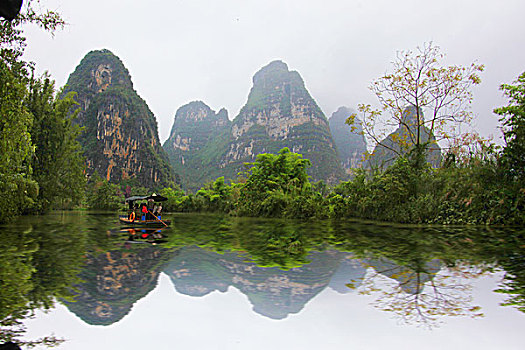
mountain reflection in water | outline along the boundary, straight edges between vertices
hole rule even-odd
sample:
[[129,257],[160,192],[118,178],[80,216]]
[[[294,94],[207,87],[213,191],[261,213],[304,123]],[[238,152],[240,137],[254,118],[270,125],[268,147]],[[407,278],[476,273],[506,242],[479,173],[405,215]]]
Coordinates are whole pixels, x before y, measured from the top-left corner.
[[[56,297],[85,322],[92,325],[110,325],[122,319],[131,312],[134,304],[154,289],[161,273],[167,274],[177,293],[197,298],[205,296],[215,291],[223,293],[233,286],[247,297],[256,313],[272,319],[285,319],[291,314],[297,314],[322,291],[328,288],[340,294],[352,293],[369,294],[374,297],[374,305],[406,322],[433,326],[445,316],[481,317],[483,310],[472,302],[471,279],[496,270],[505,270],[505,278],[499,291],[509,294],[506,303],[523,311],[524,269],[524,231],[519,229],[401,227],[343,222],[305,222],[236,218],[206,215],[174,215],[172,228],[156,231],[154,236],[139,232],[122,231],[117,228],[114,216],[66,214],[27,218],[3,230],[4,237],[12,235],[35,243],[34,249],[19,249],[19,255],[4,253],[0,258],[4,260],[15,257],[21,266],[27,266],[25,273],[35,267],[33,257],[38,256],[36,269],[42,273],[21,285],[26,291],[38,290],[40,298],[48,304],[31,300],[23,307],[13,308],[10,315],[2,314],[3,319],[28,317],[22,310],[49,306],[49,300]],[[0,293],[0,305],[6,305],[13,291],[3,289]],[[66,261],[56,256],[56,250],[46,248],[51,244],[68,253]],[[41,288],[48,285],[45,277],[49,275],[60,288]],[[73,290],[73,300],[67,297],[63,289]],[[1,265],[4,273],[12,265],[12,261]],[[51,266],[53,273],[45,270],[46,266]]]
[[[265,268],[247,260],[236,252],[218,254],[193,245],[172,251],[147,247],[136,253],[108,252],[95,258],[88,257],[87,264],[80,276],[85,282],[75,287],[80,292],[75,298],[76,302],[67,303],[68,308],[87,323],[95,325],[108,325],[118,321],[130,312],[134,303],[155,288],[160,272],[166,273],[178,293],[194,297],[202,297],[214,291],[226,292],[231,285],[247,296],[253,307],[254,312],[273,319],[284,319],[290,314],[298,314],[312,298],[328,287],[341,294],[349,293],[357,289],[363,294],[377,289],[374,285],[379,276],[388,277],[395,282],[394,290],[383,282],[381,300],[390,306],[387,311],[413,312],[415,316],[421,316],[422,308],[426,311],[432,307],[432,313],[445,315],[464,314],[469,300],[468,295],[461,300],[451,297],[455,292],[468,288],[466,282],[437,286],[433,279],[443,266],[439,259],[428,262],[425,267],[425,272],[418,273],[387,260],[375,260],[357,259],[351,254],[332,249],[307,255],[310,262],[300,267],[282,270],[277,267]],[[442,305],[436,304],[423,292],[425,283],[438,294],[434,299],[441,298]],[[415,320],[427,322],[431,319],[427,316]],[[397,305],[398,309],[392,309],[393,305]]]
[[249,262],[237,253],[218,254],[195,246],[190,246],[171,252],[148,247],[133,255],[110,252],[93,259],[90,256],[81,277],[85,282],[76,287],[80,292],[76,297],[76,302],[67,304],[68,308],[89,324],[107,325],[118,321],[130,311],[134,303],[154,288],[160,272],[167,273],[177,293],[200,298],[214,291],[226,292],[231,285],[236,288],[248,297],[255,312],[273,319],[282,319],[293,313],[299,313],[308,301],[329,286],[336,290],[346,292],[352,290],[345,285],[351,279],[362,279],[366,270],[358,260],[353,260],[350,254],[335,251],[315,252],[309,255],[310,263],[285,271],[276,267],[268,268],[258,267],[254,262]]

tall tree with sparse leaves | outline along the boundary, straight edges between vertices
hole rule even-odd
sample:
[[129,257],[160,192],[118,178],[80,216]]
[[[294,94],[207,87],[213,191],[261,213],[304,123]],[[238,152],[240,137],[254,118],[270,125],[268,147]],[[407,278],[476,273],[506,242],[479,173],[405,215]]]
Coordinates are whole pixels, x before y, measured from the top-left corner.
[[[376,109],[368,104],[359,104],[360,119],[362,120],[363,132],[371,144],[378,144],[401,156],[409,152],[413,148],[425,150],[434,137],[436,142],[443,141],[450,143],[460,138],[461,127],[469,124],[473,115],[469,108],[473,98],[471,88],[481,82],[479,74],[484,70],[484,65],[473,63],[468,66],[442,65],[444,55],[436,45],[430,43],[417,48],[416,52],[410,51],[400,51],[393,63],[393,70],[374,81],[370,88],[377,98],[380,108]],[[398,136],[393,144],[384,143],[385,136],[395,128],[401,127],[405,131]],[[347,124],[353,125],[355,114],[347,118]],[[412,110],[411,116],[407,117],[406,109]]]

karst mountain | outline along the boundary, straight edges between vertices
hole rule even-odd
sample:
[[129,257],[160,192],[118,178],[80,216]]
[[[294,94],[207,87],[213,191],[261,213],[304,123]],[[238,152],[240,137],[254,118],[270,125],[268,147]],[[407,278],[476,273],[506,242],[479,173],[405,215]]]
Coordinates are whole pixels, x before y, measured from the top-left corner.
[[130,74],[120,59],[108,50],[89,51],[69,77],[64,93],[71,91],[77,92],[78,112],[75,122],[83,127],[80,141],[86,158],[88,176],[96,172],[102,177],[114,183],[121,183],[125,181],[147,188],[159,188],[171,185],[177,180],[171,169],[165,152],[159,140],[156,119],[146,103],[134,89]]

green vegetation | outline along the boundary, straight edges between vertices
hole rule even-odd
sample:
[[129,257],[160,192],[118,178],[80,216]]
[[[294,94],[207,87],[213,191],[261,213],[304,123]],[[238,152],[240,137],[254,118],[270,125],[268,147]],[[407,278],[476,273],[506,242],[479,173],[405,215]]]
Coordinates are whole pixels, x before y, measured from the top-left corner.
[[121,208],[123,203],[123,198],[120,187],[107,181],[99,176],[96,172],[89,181],[86,202],[88,208],[95,210],[100,210],[115,211]]
[[[0,20],[0,223],[13,220],[22,213],[41,212],[57,207],[74,205],[79,202],[83,193],[83,161],[79,154],[76,138],[78,130],[72,126],[65,114],[73,102],[70,95],[63,101],[57,101],[52,81],[48,77],[34,78],[34,64],[21,59],[26,44],[22,26],[31,22],[52,33],[65,24],[62,18],[52,11],[42,12],[36,1],[27,0],[23,11],[12,21]],[[31,316],[31,310],[38,308],[51,308],[56,297],[67,297],[69,288],[75,281],[81,261],[83,247],[77,250],[71,243],[82,245],[83,232],[67,226],[60,230],[35,234],[31,225],[27,227],[14,229],[2,227],[0,245],[0,279],[2,290],[0,301],[0,343],[11,341],[29,347],[40,345],[54,346],[60,344],[62,340],[49,336],[34,340],[22,339],[26,329],[21,320]],[[55,239],[66,232],[72,241],[59,242]]]
[[1,226],[2,238],[0,242],[0,279],[2,283],[2,291],[0,295],[0,343],[11,341],[30,347],[39,344],[51,346],[61,343],[63,340],[50,336],[31,341],[22,339],[25,331],[24,319],[32,317],[32,310],[39,309],[45,310],[52,309],[57,298],[71,300],[71,286],[81,281],[77,276],[81,268],[86,247],[87,237],[81,221],[77,217],[63,218],[57,215],[51,221],[41,222],[39,217],[28,217],[29,219],[6,226]]
[[457,161],[444,168],[434,169],[427,166],[423,169],[415,165],[413,160],[402,157],[397,159],[395,163],[384,172],[377,172],[370,175],[363,171],[359,172],[353,180],[339,184],[334,189],[334,194],[329,197],[334,217],[354,217],[377,220],[406,223],[467,224],[525,224],[523,213],[523,199],[519,199],[521,193],[509,191],[509,188],[501,183],[500,172],[497,163],[498,155],[493,148],[483,148],[483,151],[462,162]]
[[223,176],[205,185],[194,194],[185,195],[181,189],[164,188],[160,193],[168,198],[165,208],[166,211],[228,213],[233,215],[244,216],[279,217],[302,218],[327,217],[327,213],[323,207],[325,200],[322,195],[323,185],[317,184],[320,190],[315,190],[308,178],[307,169],[311,163],[300,155],[292,152],[287,148],[283,148],[278,154],[263,153],[258,155],[254,163],[246,164],[250,168],[240,176],[237,183],[226,184]]
[[33,74],[33,64],[21,59],[25,45],[22,28],[24,24],[31,23],[37,24],[46,30],[52,32],[64,25],[63,20],[54,12],[38,13],[29,1],[26,5],[26,11],[10,22],[4,20],[0,21],[0,116],[0,175],[0,222],[10,221],[22,213],[42,212],[50,209],[73,206],[79,204],[84,193],[83,161],[76,138],[78,131],[72,124],[67,112],[74,102],[70,94],[62,100],[58,100],[52,81],[45,75],[41,78],[35,78]]
[[506,145],[501,154],[500,161],[500,166],[508,183],[511,184],[523,193],[525,185],[525,90],[525,73],[521,73],[514,85],[504,84],[501,87],[505,95],[509,98],[509,102],[508,106],[497,108],[494,112],[501,116],[500,120],[504,127],[504,136]]
[[38,185],[31,175],[32,171],[30,161],[34,148],[31,142],[30,128],[33,122],[33,117],[26,109],[23,102],[27,92],[27,77],[24,71],[19,71],[10,68],[5,60],[0,60],[0,112],[2,116],[0,120],[0,152],[2,156],[0,160],[0,210],[2,214],[0,221],[5,221],[33,207],[38,193]]
[[279,217],[283,216],[296,217],[295,215],[302,217],[315,215],[315,209],[309,207],[315,199],[311,198],[314,194],[311,188],[306,171],[311,164],[309,160],[303,159],[301,155],[290,152],[288,148],[283,148],[277,155],[269,154],[262,154],[258,155],[247,175],[247,179],[242,187],[237,210],[239,215],[254,216]]
[[329,189],[322,183],[311,184],[305,171],[310,162],[285,148],[277,154],[260,154],[240,182],[226,185],[222,177],[204,186],[195,194],[185,195],[182,190],[165,189],[160,193],[169,198],[166,210],[184,212],[221,212],[239,216],[283,217],[294,218],[356,218],[404,223],[453,224],[506,224],[521,225],[525,223],[523,203],[523,187],[515,182],[502,183],[501,178],[505,171],[500,160],[504,152],[498,153],[495,148],[482,146],[479,152],[463,160],[449,161],[446,167],[435,169],[417,157],[423,156],[415,152],[407,158],[399,157],[394,164],[382,172],[369,172],[363,169],[356,171],[354,178]]
[[39,185],[39,191],[37,199],[38,206],[37,210],[41,212],[54,208],[69,208],[73,207],[81,202],[85,190],[84,161],[77,138],[80,134],[80,128],[72,123],[74,116],[68,117],[68,113],[71,107],[76,104],[71,93],[60,99],[54,96],[53,82],[45,75],[41,80],[31,80],[29,93],[27,100],[27,108],[34,118],[31,133],[32,142],[35,148],[32,161],[33,177]]

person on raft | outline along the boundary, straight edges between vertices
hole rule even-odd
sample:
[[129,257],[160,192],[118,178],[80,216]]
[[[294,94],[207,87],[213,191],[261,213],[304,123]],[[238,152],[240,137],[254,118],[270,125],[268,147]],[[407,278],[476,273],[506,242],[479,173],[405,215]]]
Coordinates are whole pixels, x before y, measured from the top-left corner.
[[146,220],[148,212],[148,209],[146,203],[144,203],[141,205],[142,219],[143,221]]

